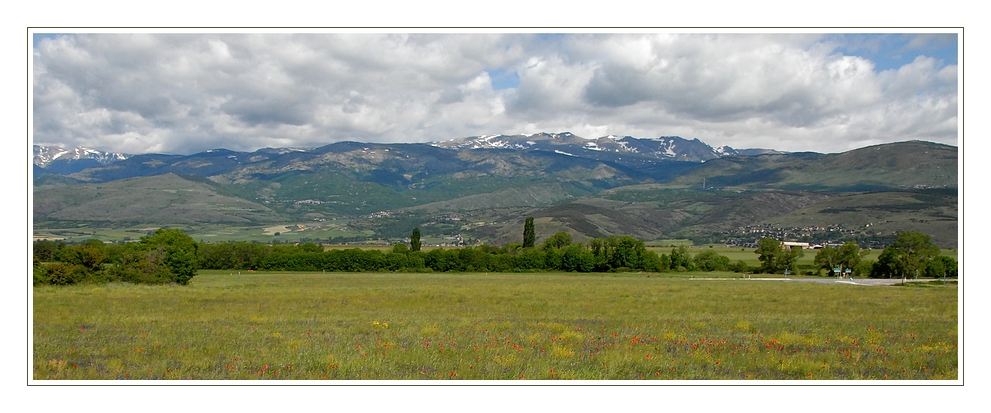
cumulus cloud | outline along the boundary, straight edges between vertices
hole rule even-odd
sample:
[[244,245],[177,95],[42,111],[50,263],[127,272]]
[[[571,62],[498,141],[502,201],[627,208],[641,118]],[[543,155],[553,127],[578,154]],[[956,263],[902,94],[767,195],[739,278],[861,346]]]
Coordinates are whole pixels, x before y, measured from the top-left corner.
[[[914,36],[782,34],[352,34],[75,34],[38,37],[33,54],[33,114],[35,143],[139,153],[153,152],[190,153],[220,147],[238,150],[291,146],[313,147],[344,140],[375,142],[423,142],[494,133],[570,132],[590,138],[611,134],[647,137],[678,135],[718,145],[835,152],[875,143],[917,139],[957,144],[957,65],[944,52],[956,49],[955,37],[943,35]],[[915,55],[895,67],[883,68],[875,56],[883,52]]]

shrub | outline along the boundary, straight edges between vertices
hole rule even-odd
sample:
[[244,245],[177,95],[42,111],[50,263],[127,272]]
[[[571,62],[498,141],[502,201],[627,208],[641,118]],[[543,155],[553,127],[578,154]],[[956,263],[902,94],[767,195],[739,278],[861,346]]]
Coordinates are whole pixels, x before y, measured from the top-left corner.
[[163,266],[168,272],[168,282],[174,282],[185,286],[192,277],[196,275],[197,263],[197,244],[191,237],[179,230],[172,229],[166,230],[158,229],[151,237],[142,237],[141,244],[146,250],[157,252],[149,256],[155,258],[154,264]]
[[78,271],[76,271],[77,266],[63,263],[54,263],[47,266],[47,278],[48,284],[55,285],[70,285],[76,283]]
[[694,259],[695,268],[702,271],[724,271],[730,266],[730,259],[721,255],[712,250],[705,250],[696,255]]
[[752,270],[744,261],[740,260],[735,263],[729,265],[727,269],[734,272],[741,273],[751,272]]

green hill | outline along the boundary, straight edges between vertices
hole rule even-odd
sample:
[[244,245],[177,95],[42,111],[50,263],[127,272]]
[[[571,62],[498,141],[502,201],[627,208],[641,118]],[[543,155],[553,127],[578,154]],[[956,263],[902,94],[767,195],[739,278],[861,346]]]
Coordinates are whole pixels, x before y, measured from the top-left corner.
[[55,186],[43,185],[34,188],[33,212],[35,224],[50,221],[95,221],[119,224],[174,223],[214,223],[249,224],[285,221],[286,217],[280,215],[265,206],[238,198],[218,194],[216,188],[205,183],[188,180],[172,174],[129,179],[98,184],[60,185]]
[[675,179],[669,185],[673,187],[703,187],[703,181],[708,188],[750,189],[777,189],[838,192],[899,190],[917,188],[940,188],[957,187],[958,148],[952,146],[920,141],[912,141],[890,144],[877,145],[836,154],[800,153],[764,155],[747,157],[730,157],[713,160]]

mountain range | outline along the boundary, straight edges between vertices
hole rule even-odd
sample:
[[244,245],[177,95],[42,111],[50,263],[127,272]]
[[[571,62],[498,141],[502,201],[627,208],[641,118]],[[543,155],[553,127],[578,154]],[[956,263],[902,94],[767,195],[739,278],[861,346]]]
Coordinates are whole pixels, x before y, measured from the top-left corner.
[[[698,139],[688,140],[676,136],[653,138],[636,138],[629,136],[622,137],[611,135],[594,139],[586,139],[567,132],[512,135],[487,135],[434,142],[429,145],[441,148],[457,150],[470,149],[504,149],[526,151],[544,150],[566,155],[602,160],[619,160],[623,156],[656,160],[668,160],[698,162],[734,155],[753,155],[774,153],[781,154],[786,152],[764,149],[751,149],[737,150],[727,146],[711,147]],[[133,156],[117,152],[107,152],[86,148],[64,149],[60,147],[33,145],[36,178],[49,172],[65,175],[93,167],[125,160]],[[255,152],[262,154],[283,154],[293,152],[306,152],[320,149],[282,148],[278,149],[266,148]],[[246,155],[242,152],[233,152],[220,149],[206,152],[230,152],[230,156]],[[72,169],[66,165],[78,165]]]
[[[861,212],[846,215],[808,210],[811,227],[880,225],[895,232],[901,226],[935,226],[943,245],[956,244],[957,147],[918,141],[879,145],[837,154],[788,153],[767,149],[739,150],[676,137],[644,138],[609,136],[589,140],[566,132],[522,135],[489,135],[426,143],[379,144],[342,141],[317,148],[267,148],[248,153],[218,149],[190,155],[146,154],[132,156],[84,149],[68,150],[35,146],[34,219],[36,228],[55,228],[82,223],[107,226],[190,225],[267,225],[283,223],[347,221],[333,232],[346,239],[406,237],[413,226],[442,236],[474,239],[490,243],[512,243],[525,215],[538,217],[538,232],[567,231],[578,239],[630,233],[648,241],[676,237],[723,242],[799,210],[813,208],[818,203],[859,196]],[[891,223],[859,222],[863,216]],[[829,223],[841,215],[849,222]],[[875,230],[873,237],[891,236]],[[938,191],[949,196],[929,196]]]

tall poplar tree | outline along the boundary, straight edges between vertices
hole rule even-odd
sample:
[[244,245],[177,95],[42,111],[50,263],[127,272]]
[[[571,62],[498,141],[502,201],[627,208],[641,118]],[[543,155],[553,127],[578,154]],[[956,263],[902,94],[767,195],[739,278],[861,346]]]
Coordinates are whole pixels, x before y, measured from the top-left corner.
[[531,217],[527,217],[525,223],[524,227],[523,240],[523,248],[531,248],[535,246],[535,236],[534,219]]
[[420,236],[420,231],[418,227],[413,229],[410,240],[410,246],[411,251],[420,251],[421,247]]

